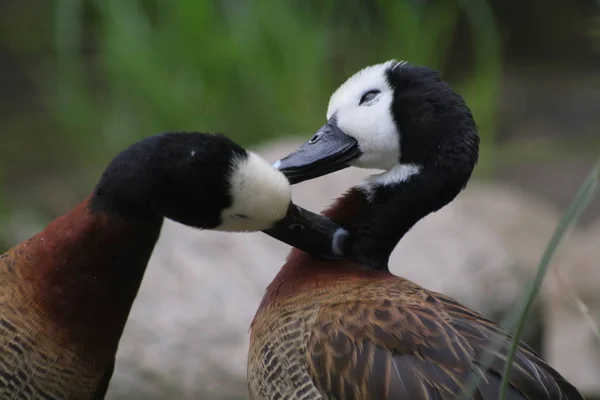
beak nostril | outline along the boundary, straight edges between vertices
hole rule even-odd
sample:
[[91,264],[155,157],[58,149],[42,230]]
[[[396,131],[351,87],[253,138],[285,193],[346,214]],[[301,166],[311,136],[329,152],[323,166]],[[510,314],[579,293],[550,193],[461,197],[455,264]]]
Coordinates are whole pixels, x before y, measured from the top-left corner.
[[305,227],[303,225],[299,224],[291,224],[288,229],[291,230],[304,230]]
[[320,138],[322,134],[320,133],[316,133],[308,142],[309,144],[313,144],[317,142]]

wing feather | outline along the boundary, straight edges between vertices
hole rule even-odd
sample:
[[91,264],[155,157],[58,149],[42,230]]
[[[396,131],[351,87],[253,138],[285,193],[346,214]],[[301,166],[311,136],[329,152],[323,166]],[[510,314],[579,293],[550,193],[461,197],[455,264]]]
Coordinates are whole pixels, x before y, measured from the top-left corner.
[[[318,389],[329,398],[344,399],[442,400],[459,398],[467,389],[474,375],[481,376],[471,399],[498,400],[501,378],[512,340],[511,336],[492,322],[445,296],[423,291],[422,302],[414,301],[417,297],[413,294],[408,302],[399,297],[394,301],[355,301],[323,307],[317,322],[312,329],[308,346],[309,373]],[[523,343],[518,350],[510,378],[507,399],[582,399],[581,395],[528,346]],[[491,362],[488,366],[482,363],[487,357]]]

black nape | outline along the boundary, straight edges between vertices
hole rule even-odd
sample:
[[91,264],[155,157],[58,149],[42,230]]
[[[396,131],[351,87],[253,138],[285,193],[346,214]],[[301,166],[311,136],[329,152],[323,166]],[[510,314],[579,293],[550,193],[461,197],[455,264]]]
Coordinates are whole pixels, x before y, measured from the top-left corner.
[[90,206],[91,211],[118,215],[124,218],[143,219],[167,217],[176,221],[200,228],[210,228],[219,225],[221,209],[231,206],[232,201],[227,179],[231,171],[232,160],[247,158],[247,151],[225,136],[217,134],[175,132],[156,135],[145,139],[131,146],[116,156],[104,172],[93,193]]
[[439,72],[426,67],[418,67],[405,64],[387,72],[387,80],[394,89],[394,98],[392,104],[392,115],[401,135],[401,162],[405,164],[413,164],[426,166],[438,163],[446,163],[452,167],[455,162],[473,164],[477,163],[479,144],[478,129],[469,108],[462,97],[440,78]]

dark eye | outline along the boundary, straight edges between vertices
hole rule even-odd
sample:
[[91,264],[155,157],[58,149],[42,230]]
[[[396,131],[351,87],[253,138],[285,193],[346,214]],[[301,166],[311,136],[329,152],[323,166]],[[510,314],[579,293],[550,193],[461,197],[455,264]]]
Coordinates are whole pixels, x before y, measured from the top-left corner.
[[370,101],[376,97],[380,92],[379,90],[371,90],[363,94],[363,96],[361,97],[359,105],[361,105],[366,102]]

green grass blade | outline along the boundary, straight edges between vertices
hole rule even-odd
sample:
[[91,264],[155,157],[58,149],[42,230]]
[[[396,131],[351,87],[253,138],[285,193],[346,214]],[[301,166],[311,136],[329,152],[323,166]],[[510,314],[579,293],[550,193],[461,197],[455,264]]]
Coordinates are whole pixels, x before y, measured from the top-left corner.
[[500,398],[505,400],[508,387],[508,382],[512,366],[516,353],[524,328],[526,319],[537,294],[541,286],[551,260],[566,233],[570,227],[576,223],[580,215],[584,211],[596,192],[600,176],[600,158],[592,169],[565,212],[549,242],[539,264],[536,276],[530,284],[525,301],[522,307],[509,354],[505,366],[501,387]]

